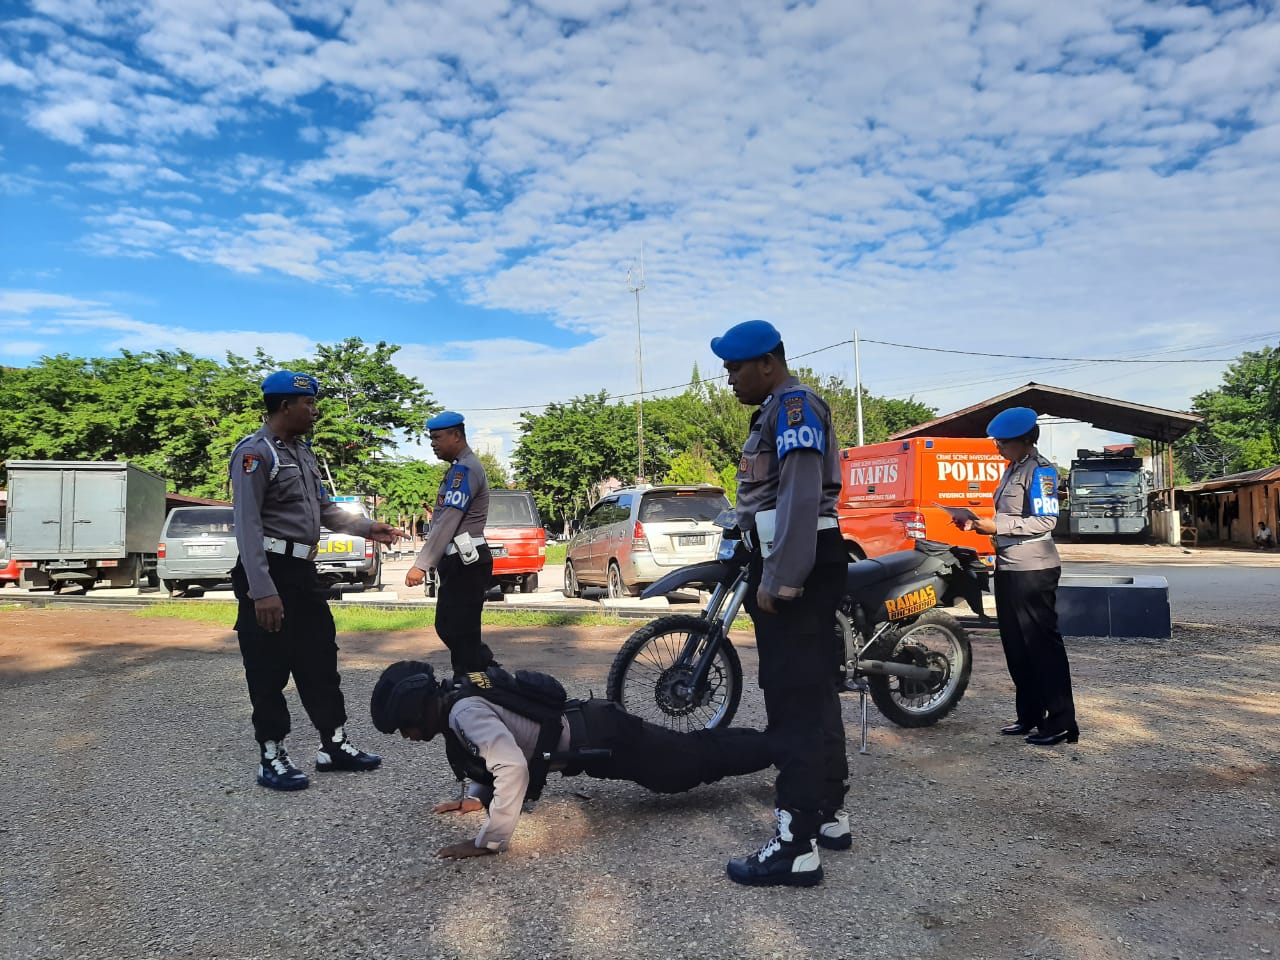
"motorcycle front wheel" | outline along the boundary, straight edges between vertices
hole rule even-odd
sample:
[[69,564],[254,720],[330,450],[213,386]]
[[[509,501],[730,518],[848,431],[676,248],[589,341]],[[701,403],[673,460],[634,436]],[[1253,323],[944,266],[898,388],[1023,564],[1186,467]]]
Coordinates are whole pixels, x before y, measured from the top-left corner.
[[[693,668],[711,637],[710,624],[698,616],[676,615],[662,618],[636,631],[621,647],[611,666],[607,683],[607,696],[632,715],[679,732],[728,726],[736,713],[741,699],[743,676],[739,656],[727,637],[720,645],[711,663],[704,689],[693,691],[691,683]],[[680,657],[690,637],[697,641],[690,662],[681,662]]]
[[907,626],[890,632],[874,646],[870,655],[872,659],[915,665],[940,671],[940,678],[932,682],[878,674],[867,675],[867,681],[873,701],[881,713],[892,722],[905,727],[920,727],[932,725],[953,710],[963,696],[969,682],[972,668],[972,654],[970,640],[964,628],[950,615],[934,608],[922,614]]

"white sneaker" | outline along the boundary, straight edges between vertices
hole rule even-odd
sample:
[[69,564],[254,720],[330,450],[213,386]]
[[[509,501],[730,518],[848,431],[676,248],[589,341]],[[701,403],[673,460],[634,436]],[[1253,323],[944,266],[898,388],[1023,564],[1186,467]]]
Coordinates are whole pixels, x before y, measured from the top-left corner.
[[820,827],[816,838],[818,845],[825,849],[834,850],[846,850],[851,848],[852,840],[848,813],[843,810],[839,810],[824,820]]

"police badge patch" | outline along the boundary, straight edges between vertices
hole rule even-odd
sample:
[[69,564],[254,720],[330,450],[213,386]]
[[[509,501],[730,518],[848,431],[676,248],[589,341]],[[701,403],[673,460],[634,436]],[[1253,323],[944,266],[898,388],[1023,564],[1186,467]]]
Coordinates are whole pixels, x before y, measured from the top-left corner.
[[255,454],[247,453],[242,455],[242,469],[245,474],[251,474],[257,470],[262,462],[262,458]]
[[1052,467],[1045,467],[1034,470],[1028,492],[1031,496],[1030,513],[1034,516],[1048,516],[1057,517],[1059,513],[1059,503],[1056,495],[1057,487],[1057,471]]
[[783,396],[781,400],[782,409],[779,415],[776,427],[775,443],[777,455],[780,460],[794,449],[809,449],[821,453],[825,452],[826,437],[822,419],[807,401],[804,392],[797,391]]

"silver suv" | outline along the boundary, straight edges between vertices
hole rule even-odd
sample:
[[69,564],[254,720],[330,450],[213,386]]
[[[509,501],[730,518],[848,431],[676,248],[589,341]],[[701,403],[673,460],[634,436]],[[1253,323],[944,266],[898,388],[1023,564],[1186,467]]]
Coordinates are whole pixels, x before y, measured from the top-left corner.
[[564,571],[564,596],[580,597],[585,586],[603,586],[612,598],[639,594],[644,588],[675,568],[716,558],[721,531],[712,520],[730,506],[722,488],[708,485],[664,485],[624,488],[606,496],[592,507],[568,543]]
[[232,506],[193,506],[174,508],[166,518],[159,539],[156,572],[166,590],[175,595],[183,593],[190,586],[209,588],[230,584],[230,571],[237,561],[238,553],[234,523],[234,512]]

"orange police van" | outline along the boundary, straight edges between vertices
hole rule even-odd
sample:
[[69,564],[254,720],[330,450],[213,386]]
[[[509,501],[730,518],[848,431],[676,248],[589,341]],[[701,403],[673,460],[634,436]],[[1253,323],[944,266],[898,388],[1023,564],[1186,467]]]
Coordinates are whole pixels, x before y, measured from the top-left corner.
[[839,524],[851,557],[864,559],[913,548],[915,540],[925,539],[973,548],[989,566],[994,563],[994,549],[990,536],[960,530],[943,507],[967,509],[979,516],[994,516],[993,495],[1006,465],[990,438],[925,437],[841,449],[842,488],[837,506]]

